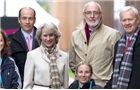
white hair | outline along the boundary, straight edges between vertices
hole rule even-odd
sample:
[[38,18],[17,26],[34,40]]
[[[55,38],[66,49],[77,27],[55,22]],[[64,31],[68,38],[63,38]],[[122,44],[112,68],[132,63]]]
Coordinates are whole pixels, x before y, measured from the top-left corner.
[[139,14],[138,10],[133,6],[126,6],[122,8],[120,12],[120,16],[121,18],[121,13],[125,11],[132,10],[134,13],[136,17],[137,18],[138,18],[138,14]]
[[100,10],[101,13],[102,11],[101,7],[97,2],[93,1],[89,1],[91,2],[86,3],[83,8],[83,12],[85,12],[85,10],[86,6],[90,3],[96,3],[98,6]]

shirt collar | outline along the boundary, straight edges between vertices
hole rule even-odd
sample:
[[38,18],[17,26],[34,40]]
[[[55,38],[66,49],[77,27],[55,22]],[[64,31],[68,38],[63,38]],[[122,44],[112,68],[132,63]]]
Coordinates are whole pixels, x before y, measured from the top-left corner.
[[89,28],[89,30],[90,36],[92,34],[93,30]]
[[[27,33],[21,28],[21,30],[25,38],[28,37],[29,34]],[[31,37],[33,37],[33,36],[34,28],[30,34]]]
[[130,38],[129,39],[131,40],[132,38],[132,34],[129,38],[126,34],[126,39]]

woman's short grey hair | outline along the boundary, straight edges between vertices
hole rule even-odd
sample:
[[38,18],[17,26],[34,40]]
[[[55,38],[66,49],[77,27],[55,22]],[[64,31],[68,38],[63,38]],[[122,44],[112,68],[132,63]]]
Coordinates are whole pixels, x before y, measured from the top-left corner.
[[45,30],[47,34],[54,34],[56,37],[56,44],[58,44],[59,39],[61,35],[58,29],[55,24],[54,24],[50,22],[46,23],[44,23],[39,26],[36,32],[35,38],[38,42],[40,45],[42,41],[40,37],[41,37],[42,33],[43,28]]
[[132,10],[134,13],[136,18],[140,17],[139,16],[138,14],[139,14],[138,10],[133,6],[125,6],[125,7],[121,9],[120,14],[120,20],[121,18],[121,13],[125,11]]

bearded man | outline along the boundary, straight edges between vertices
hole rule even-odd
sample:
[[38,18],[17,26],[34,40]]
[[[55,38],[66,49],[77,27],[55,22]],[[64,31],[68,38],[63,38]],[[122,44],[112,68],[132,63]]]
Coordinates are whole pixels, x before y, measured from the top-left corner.
[[[75,68],[78,63],[82,61],[87,61],[92,65],[93,69],[93,73],[92,78],[94,79],[96,84],[101,86],[104,87],[106,83],[110,80],[113,70],[113,64],[112,64],[114,56],[114,47],[115,43],[119,40],[121,36],[120,32],[110,27],[103,24],[102,21],[102,11],[101,6],[96,2],[93,1],[86,3],[83,9],[83,14],[84,18],[77,28],[74,32],[72,32],[70,44],[69,53],[69,66],[73,73],[75,73]],[[87,79],[85,76],[87,75],[81,75],[82,78],[83,76],[83,81]],[[88,74],[90,72],[88,72],[84,74]]]

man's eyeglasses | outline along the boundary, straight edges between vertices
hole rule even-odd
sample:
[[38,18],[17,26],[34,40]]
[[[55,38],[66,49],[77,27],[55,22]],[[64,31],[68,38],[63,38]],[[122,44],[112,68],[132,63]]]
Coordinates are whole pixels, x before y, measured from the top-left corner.
[[[102,12],[96,11],[86,11],[88,12],[83,12],[88,16],[92,15],[91,14],[95,15],[96,16],[100,14]],[[93,12],[94,13],[92,13],[92,12]]]

